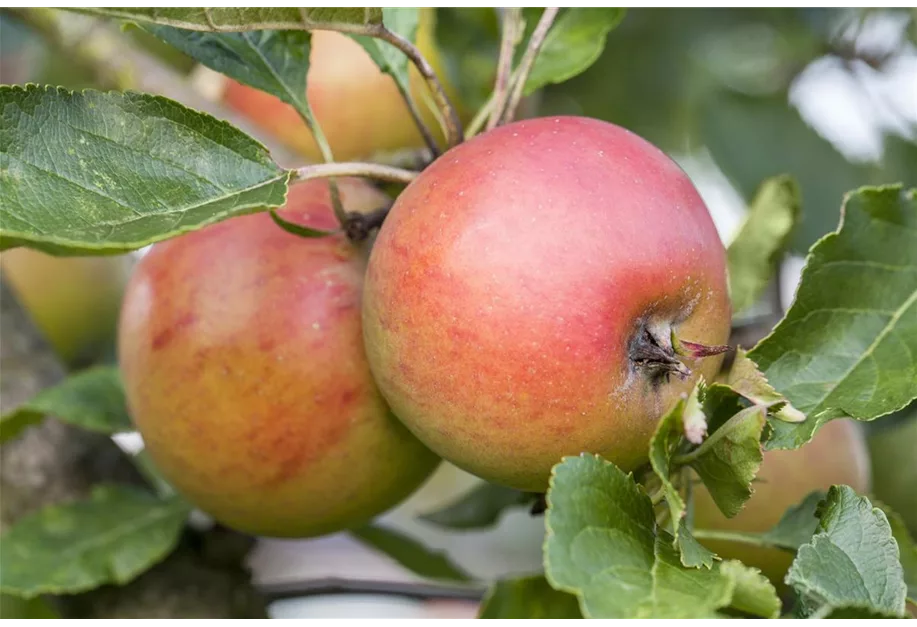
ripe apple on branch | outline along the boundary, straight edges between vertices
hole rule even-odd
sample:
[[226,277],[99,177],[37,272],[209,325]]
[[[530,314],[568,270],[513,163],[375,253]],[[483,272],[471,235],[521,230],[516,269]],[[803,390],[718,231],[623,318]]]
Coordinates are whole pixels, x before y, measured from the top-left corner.
[[[833,318],[804,335],[813,315],[864,312],[807,288],[824,267],[907,268],[907,260],[849,257],[876,253],[866,232],[884,219],[906,227],[885,234],[907,238],[915,194],[894,187],[861,189],[847,197],[842,225],[812,248],[797,307],[748,354],[729,346],[734,304],[734,265],[692,180],[667,153],[624,127],[582,115],[519,116],[525,97],[588,68],[623,13],[615,9],[501,9],[499,50],[490,97],[471,117],[446,75],[430,9],[305,9],[89,9],[93,14],[129,20],[227,78],[223,101],[314,163],[281,168],[262,145],[231,125],[158,96],[4,86],[4,181],[13,210],[4,215],[3,248],[29,247],[60,255],[111,255],[153,245],[135,268],[124,294],[118,332],[118,367],[77,377],[6,418],[6,440],[51,412],[101,431],[137,427],[151,462],[139,462],[159,493],[131,496],[103,490],[64,513],[88,519],[118,498],[167,521],[141,550],[111,549],[138,558],[61,585],[55,575],[28,576],[30,563],[51,564],[54,509],[14,527],[14,560],[0,570],[3,587],[25,598],[129,581],[168,552],[193,506],[241,534],[299,539],[347,531],[429,576],[465,581],[468,575],[439,556],[412,559],[424,549],[367,525],[417,492],[444,460],[483,480],[490,523],[501,509],[534,502],[532,515],[545,514],[544,575],[495,583],[481,615],[537,614],[540,601],[566,615],[598,617],[779,617],[785,609],[811,616],[903,615],[909,544],[893,513],[884,514],[862,494],[871,488],[864,440],[854,420],[873,420],[912,401],[905,356],[913,297],[905,280],[882,294],[886,328],[864,323],[837,332],[857,346],[832,344]],[[759,296],[795,222],[799,195],[790,181],[775,179],[762,186],[761,206],[779,216],[774,232],[745,240],[754,278],[744,300]],[[891,583],[867,599],[835,584],[859,578]],[[881,349],[902,369],[879,373],[858,371]],[[42,185],[69,203],[62,212],[34,199]],[[404,152],[422,154],[414,170],[383,159]],[[872,376],[890,378],[885,394],[864,393]],[[67,137],[66,151],[46,151],[46,137]],[[499,608],[516,594],[528,603],[523,610]],[[904,239],[889,254],[909,250]]]

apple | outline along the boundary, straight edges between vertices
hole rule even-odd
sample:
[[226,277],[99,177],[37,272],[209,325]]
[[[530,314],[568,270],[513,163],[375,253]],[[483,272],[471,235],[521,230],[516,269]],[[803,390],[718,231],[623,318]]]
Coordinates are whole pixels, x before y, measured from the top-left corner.
[[[425,148],[423,139],[393,79],[381,71],[362,46],[346,35],[329,31],[313,31],[312,48],[307,78],[307,99],[337,161],[359,160],[409,149]],[[229,107],[245,115],[262,128],[313,162],[323,161],[320,152],[309,129],[292,106],[267,93],[228,79],[223,98]],[[427,87],[415,68],[410,66],[411,94],[417,103],[423,119],[439,142],[443,137]],[[431,64],[439,77],[443,77],[442,66],[434,41],[433,9],[423,11],[417,39],[418,48]],[[458,103],[456,92],[446,85],[447,91],[454,105]]]
[[[360,525],[401,501],[425,481],[441,461],[394,418],[372,379],[362,345],[360,307],[367,247],[354,245],[342,235],[307,240],[285,232],[265,213],[233,218],[155,245],[137,266],[127,287],[119,329],[119,358],[130,412],[154,463],[183,496],[226,526],[251,534],[284,537],[310,537]],[[320,229],[336,228],[327,182],[315,181],[293,185],[281,215],[290,221]],[[390,201],[381,192],[360,181],[341,179],[339,183],[345,209],[368,212]]]
[[384,396],[407,427],[439,455],[463,469],[495,483],[529,491],[546,491],[551,468],[566,455],[595,452],[628,471],[647,461],[648,443],[660,416],[703,375],[712,381],[722,360],[718,355],[701,359],[705,345],[720,345],[728,339],[730,323],[724,248],[705,205],[689,179],[673,161],[645,140],[613,124],[581,117],[551,117],[518,121],[478,136],[445,153],[403,191],[382,226],[370,257],[363,301],[364,336],[371,369]]
[[[753,487],[754,493],[739,513],[732,518],[727,518],[720,511],[702,484],[694,491],[695,505],[694,523],[696,528],[748,532],[765,532],[777,524],[787,508],[799,503],[810,493],[817,490],[826,491],[833,485],[848,485],[861,494],[866,494],[870,488],[870,461],[865,439],[859,424],[851,420],[839,419],[825,424],[810,442],[798,449],[766,451]],[[701,542],[723,558],[738,559],[751,566],[757,567],[777,585],[781,586],[794,554],[779,549],[759,547],[744,543],[708,540]]]
[[6,282],[61,360],[70,367],[77,367],[94,361],[114,346],[121,301],[130,270],[130,259],[125,256],[87,257],[61,257],[26,248],[16,248],[2,252],[0,264]]

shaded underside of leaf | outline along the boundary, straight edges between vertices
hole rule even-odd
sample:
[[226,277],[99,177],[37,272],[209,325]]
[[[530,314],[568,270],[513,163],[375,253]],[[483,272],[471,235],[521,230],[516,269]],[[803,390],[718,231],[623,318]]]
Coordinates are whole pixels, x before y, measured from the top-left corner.
[[0,418],[0,443],[19,434],[24,428],[39,423],[47,416],[53,416],[64,422],[86,429],[108,434],[129,431],[133,428],[126,406],[126,402],[117,367],[98,366],[71,376],[56,386],[44,390],[24,404]]
[[753,492],[751,485],[763,460],[760,442],[766,419],[766,410],[758,405],[741,410],[715,431],[710,436],[692,455],[691,467],[700,477],[715,503],[725,516],[732,517],[739,512]]
[[274,31],[268,30],[231,33],[208,33],[152,24],[148,24],[143,28],[203,64],[240,82],[273,95],[287,103],[299,107],[306,107],[306,81],[309,65],[311,46],[311,34],[304,31]]
[[576,596],[552,589],[543,576],[533,576],[524,578],[499,580],[491,587],[482,603],[478,618],[483,619],[557,619],[582,618]]
[[430,549],[416,540],[396,531],[376,525],[371,525],[352,530],[350,534],[364,544],[383,553],[416,574],[425,578],[466,582],[472,578],[460,568],[452,563],[444,553]]
[[759,189],[752,203],[748,214],[738,233],[727,249],[729,288],[734,313],[739,313],[754,304],[761,295],[775,273],[781,258],[788,246],[794,228],[798,221],[800,213],[800,199],[798,187],[791,177],[781,176],[766,180]]
[[497,523],[501,514],[507,509],[529,504],[534,500],[534,495],[514,489],[489,483],[485,483],[477,487],[454,502],[439,510],[418,517],[421,519],[441,527],[460,530],[490,527]]

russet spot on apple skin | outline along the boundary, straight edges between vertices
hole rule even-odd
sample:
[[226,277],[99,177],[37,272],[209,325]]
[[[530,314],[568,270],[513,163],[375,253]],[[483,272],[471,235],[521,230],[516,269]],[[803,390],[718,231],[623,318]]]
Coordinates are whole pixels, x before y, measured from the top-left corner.
[[731,330],[724,248],[702,199],[686,175],[670,158],[641,138],[613,124],[577,117],[530,119],[500,127],[453,148],[423,172],[397,199],[371,252],[363,303],[364,333],[370,365],[385,398],[409,429],[443,458],[490,481],[529,491],[545,491],[552,466],[565,455],[596,452],[629,471],[646,461],[649,439],[661,414],[702,375],[711,381],[722,360],[717,354],[701,359],[675,354],[670,337],[711,346],[724,345]]
[[[131,414],[157,467],[184,496],[226,526],[258,535],[309,537],[361,524],[403,500],[430,475],[440,460],[395,419],[373,381],[364,352],[361,325],[361,295],[366,259],[365,247],[352,244],[341,235],[308,240],[283,231],[266,212],[232,219],[156,245],[139,263],[127,287],[119,333],[119,356]],[[336,227],[326,181],[293,184],[283,218],[322,230]],[[365,182],[339,179],[346,209],[371,212],[389,200]]]

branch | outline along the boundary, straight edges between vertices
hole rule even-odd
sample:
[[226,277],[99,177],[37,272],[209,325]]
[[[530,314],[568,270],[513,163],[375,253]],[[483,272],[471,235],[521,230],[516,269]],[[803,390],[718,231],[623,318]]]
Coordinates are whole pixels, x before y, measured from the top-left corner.
[[490,117],[485,129],[490,130],[496,127],[499,122],[500,114],[503,110],[509,97],[512,73],[512,68],[516,47],[523,29],[522,10],[518,7],[504,9],[501,43],[496,77],[492,100],[489,104]]
[[295,169],[292,181],[304,181],[318,178],[337,177],[362,177],[407,184],[414,180],[420,173],[377,163],[340,162],[342,163],[329,163],[308,165]]
[[531,37],[527,48],[521,61],[508,105],[502,114],[501,119],[503,123],[511,122],[523,96],[525,84],[546,37],[560,8],[546,8],[539,21]]
[[431,131],[423,119],[417,106],[414,100],[408,92],[404,90],[402,85],[398,81],[394,81],[407,107],[412,118],[433,158],[437,158],[441,153],[440,149]]
[[396,33],[391,31],[381,24],[377,24],[366,28],[364,34],[381,39],[396,47],[408,57],[416,67],[428,86],[439,109],[443,113],[444,129],[448,146],[452,147],[460,143],[463,138],[462,124],[457,112],[446,93],[433,68],[413,44]]
[[451,148],[461,143],[464,136],[462,132],[462,123],[457,112],[433,68],[420,52],[415,45],[397,33],[393,33],[382,24],[330,24],[322,27],[327,29],[354,35],[363,35],[376,38],[389,43],[405,54],[411,61],[420,73],[433,95],[437,107],[442,112],[443,128],[446,134],[446,145]]
[[480,601],[487,589],[475,586],[458,586],[430,583],[409,583],[363,580],[350,580],[334,578],[328,578],[309,581],[274,584],[264,584],[259,587],[259,591],[269,602],[283,599],[336,594],[378,594],[398,596],[419,600],[438,599],[449,599],[475,601]]

